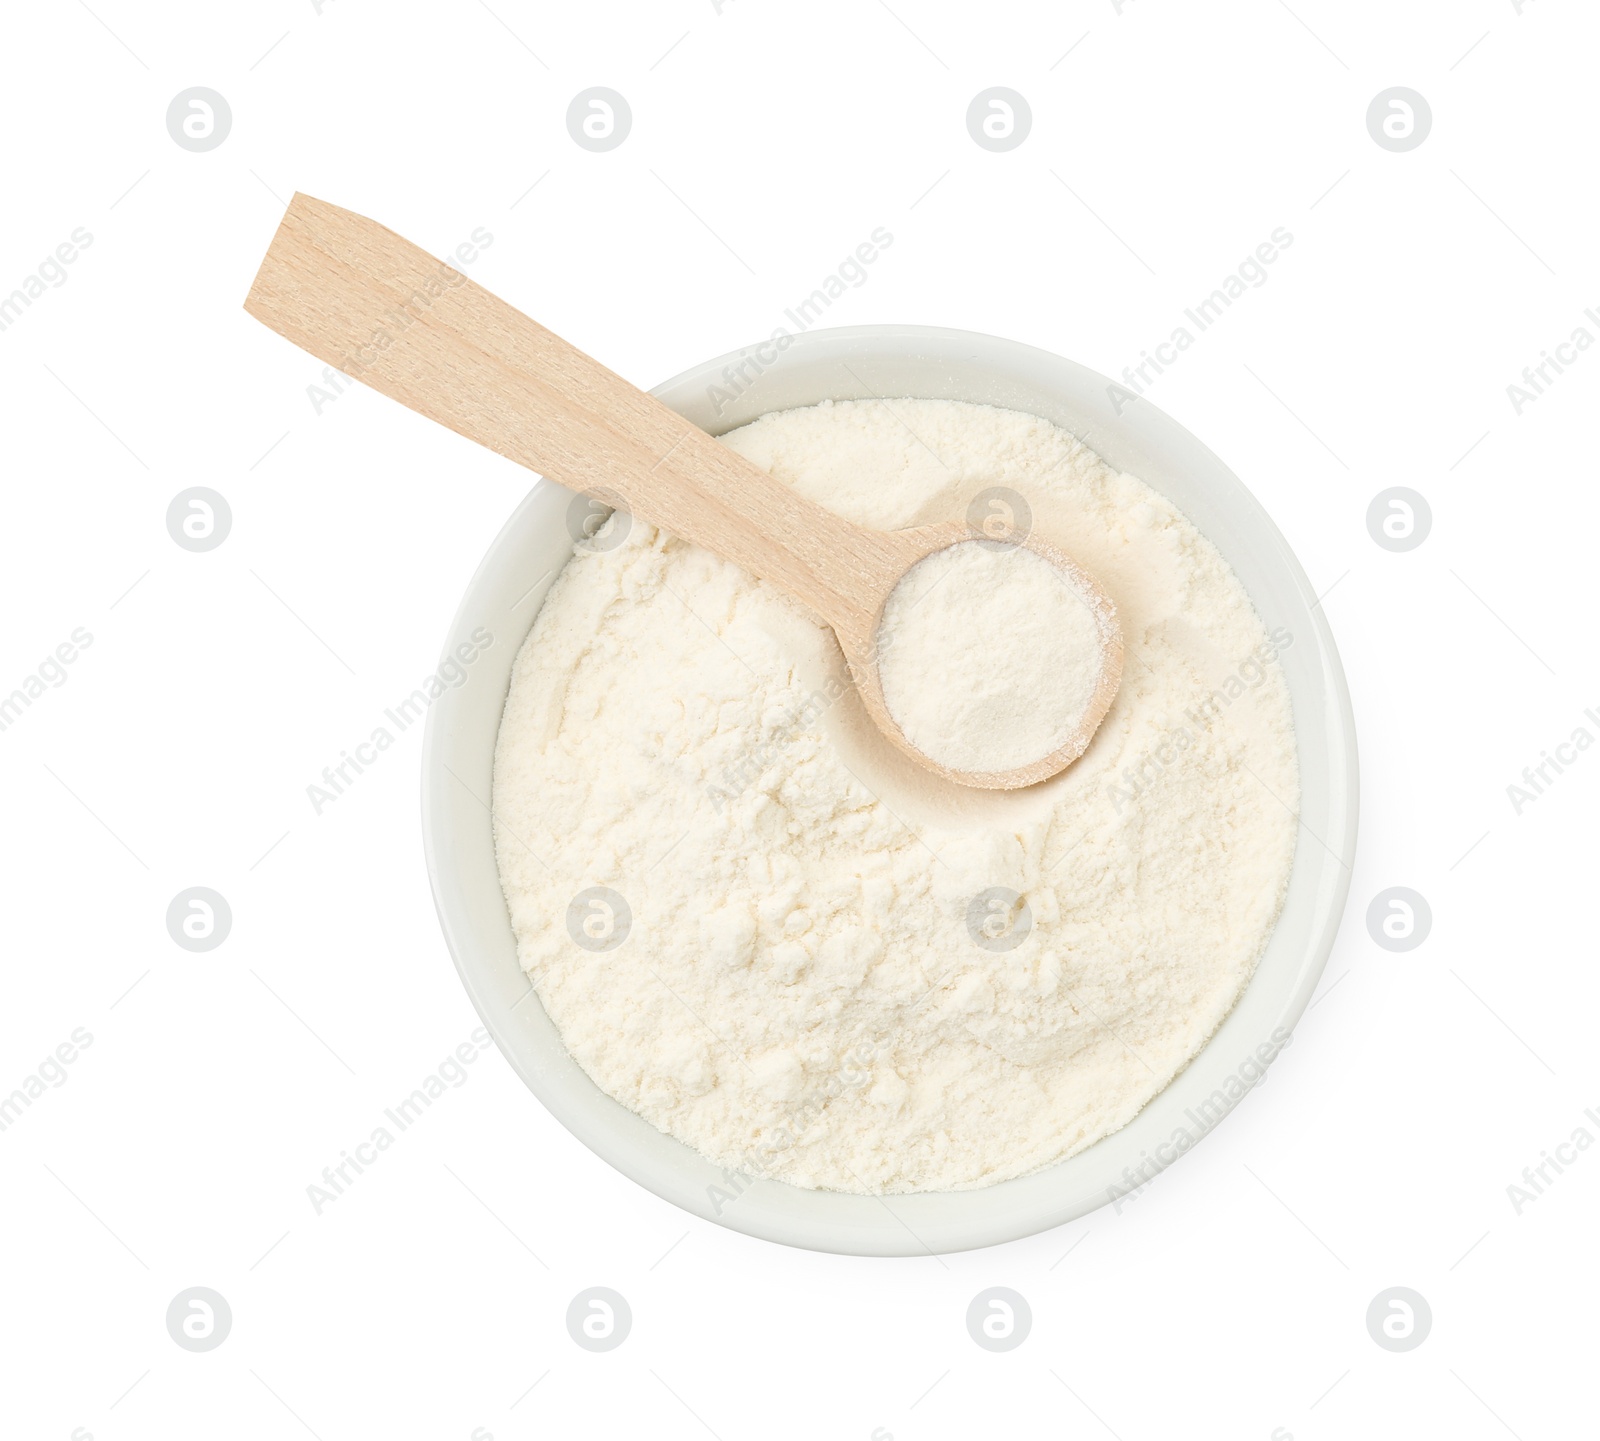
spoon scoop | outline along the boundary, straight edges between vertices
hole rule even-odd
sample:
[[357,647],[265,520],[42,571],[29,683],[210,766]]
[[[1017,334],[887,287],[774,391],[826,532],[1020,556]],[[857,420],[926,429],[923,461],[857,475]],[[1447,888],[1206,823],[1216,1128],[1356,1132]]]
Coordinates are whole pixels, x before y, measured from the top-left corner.
[[1096,618],[1099,665],[1082,715],[1062,718],[1064,739],[1042,757],[1003,769],[943,765],[913,744],[885,702],[879,667],[879,629],[886,605],[908,571],[935,553],[976,539],[959,521],[884,533],[858,526],[815,504],[444,263],[369,219],[297,192],[290,204],[244,303],[247,312],[312,355],[429,418],[566,487],[597,497],[741,566],[807,605],[832,627],[868,714],[898,749],[951,782],[988,789],[1013,789],[1044,781],[1082,754],[1107,710],[1121,678],[1122,644],[1113,605],[1092,576],[1032,532],[1015,543],[1051,564]]

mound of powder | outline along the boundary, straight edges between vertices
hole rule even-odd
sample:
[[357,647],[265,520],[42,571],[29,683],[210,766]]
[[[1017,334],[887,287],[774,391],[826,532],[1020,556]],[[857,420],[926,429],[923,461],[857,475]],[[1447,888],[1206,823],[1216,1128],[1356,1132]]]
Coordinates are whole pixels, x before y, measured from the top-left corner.
[[911,568],[889,596],[878,631],[879,675],[886,707],[909,741],[924,754],[953,770],[973,772],[1013,770],[1047,757],[1077,732],[1101,678],[1104,663],[1099,620],[1087,599],[1057,565],[1026,549],[970,540],[931,554]]
[[960,519],[981,490],[1004,485],[1028,498],[1036,527],[1100,581],[1118,609],[1127,659],[1117,697],[1086,753],[1051,781],[1017,792],[984,792],[938,780],[884,740],[862,710],[830,631],[800,606],[731,564],[643,524],[615,518],[561,570],[518,656],[498,740],[492,803],[499,867],[522,964],[574,1058],[604,1091],[721,1166],[808,1186],[879,1194],[982,1186],[1060,1161],[1127,1123],[1204,1045],[1246,985],[1276,920],[1293,858],[1298,786],[1288,690],[1275,660],[1293,637],[1265,626],[1223,558],[1168,501],[1041,418],[951,401],[836,403],[770,415],[724,438],[731,447],[839,515],[883,530]]

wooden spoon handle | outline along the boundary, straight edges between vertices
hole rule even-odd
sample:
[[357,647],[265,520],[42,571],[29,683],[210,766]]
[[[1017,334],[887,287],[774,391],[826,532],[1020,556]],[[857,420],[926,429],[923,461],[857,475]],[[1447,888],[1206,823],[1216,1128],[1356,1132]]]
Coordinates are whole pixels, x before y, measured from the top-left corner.
[[409,408],[571,489],[597,496],[764,577],[809,605],[842,632],[871,627],[885,592],[904,567],[900,546],[881,533],[866,531],[811,503],[653,398],[423,250],[369,219],[299,193],[295,194],[244,304],[248,313],[304,349]]

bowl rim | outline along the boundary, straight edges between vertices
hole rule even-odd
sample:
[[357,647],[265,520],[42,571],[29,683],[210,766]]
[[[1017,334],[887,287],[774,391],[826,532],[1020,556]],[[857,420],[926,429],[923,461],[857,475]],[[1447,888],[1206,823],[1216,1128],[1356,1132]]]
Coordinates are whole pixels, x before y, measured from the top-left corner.
[[[472,815],[453,788],[467,789],[484,815],[474,824],[490,830],[489,807],[445,761],[463,708],[463,690],[450,689],[428,709],[422,752],[421,814],[425,863],[439,919],[456,971],[496,1045],[524,1082],[569,1132],[631,1180],[696,1216],[752,1236],[808,1249],[854,1255],[926,1256],[998,1244],[1056,1227],[1119,1198],[1116,1160],[1132,1157],[1132,1141],[1157,1137],[1152,1115],[1178,1128],[1130,1173],[1120,1195],[1133,1195],[1206,1135],[1261,1081],[1311,1000],[1337,935],[1351,883],[1359,809],[1359,766],[1352,703],[1333,635],[1308,579],[1284,536],[1257,499],[1201,441],[1142,397],[1137,400],[1107,377],[1042,349],[976,332],[912,325],[869,325],[811,330],[792,336],[746,393],[784,394],[786,353],[823,363],[844,356],[937,366],[965,363],[1028,379],[1046,398],[1053,384],[1071,390],[1091,424],[1064,426],[1107,459],[1135,432],[1147,443],[1175,446],[1205,479],[1202,489],[1245,518],[1305,613],[1297,619],[1312,643],[1326,749],[1329,821],[1316,836],[1334,869],[1298,836],[1290,892],[1300,887],[1303,855],[1312,857],[1314,922],[1291,974],[1279,978],[1271,1028],[1233,1034],[1219,1061],[1218,1045],[1259,985],[1289,908],[1287,898],[1255,971],[1206,1044],[1125,1125],[1074,1156],[1013,1180],[956,1192],[916,1192],[884,1197],[809,1190],[774,1179],[735,1177],[602,1092],[567,1053],[531,987],[511,1006],[504,1001],[504,976],[491,976],[458,865],[460,813]],[[766,413],[822,400],[789,400],[705,418],[713,389],[728,369],[773,348],[775,337],[689,367],[650,392],[716,435]],[[536,510],[554,515],[573,493],[538,477],[491,543],[462,596],[442,653],[447,658],[473,622],[479,598]],[[1204,1060],[1206,1076],[1226,1079],[1228,1100],[1216,1118],[1206,1110],[1221,1089],[1178,1118],[1174,1100]],[[548,1034],[530,1050],[510,1014],[531,997]],[[1296,745],[1303,774],[1301,697],[1296,697]],[[499,908],[515,961],[515,944],[502,894]],[[543,594],[511,651],[520,652]],[[1089,390],[1106,396],[1097,415]],[[733,1188],[726,1207],[712,1192]],[[494,730],[506,695],[500,690]]]

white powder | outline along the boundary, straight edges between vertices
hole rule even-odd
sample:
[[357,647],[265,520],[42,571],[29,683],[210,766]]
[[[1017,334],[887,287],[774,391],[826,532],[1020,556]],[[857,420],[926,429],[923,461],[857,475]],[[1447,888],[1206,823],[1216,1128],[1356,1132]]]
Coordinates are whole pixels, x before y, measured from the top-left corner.
[[[1057,1162],[1127,1123],[1203,1046],[1248,981],[1278,913],[1293,855],[1298,786],[1287,689],[1274,660],[1293,637],[1266,629],[1223,559],[1169,503],[1043,420],[989,407],[912,400],[832,404],[769,416],[725,438],[728,444],[816,501],[857,522],[886,529],[958,519],[982,489],[1004,485],[1028,497],[1036,527],[1099,579],[1118,608],[1127,657],[1117,697],[1085,755],[1053,780],[1020,792],[984,792],[939,781],[887,743],[859,706],[830,633],[804,609],[732,565],[637,522],[616,547],[577,553],[555,582],[516,663],[497,750],[493,803],[500,871],[523,963],[572,1054],[602,1089],[719,1164],[808,1186],[881,1193],[980,1186]],[[609,951],[580,948],[565,925],[569,903],[590,886],[616,891],[632,912],[627,939]]]
[[1058,566],[1028,550],[969,540],[928,556],[910,569],[888,598],[878,632],[879,672],[886,707],[909,741],[925,755],[954,770],[972,772],[1013,770],[1050,756],[1078,731],[1105,668],[1100,623],[1091,604]]

